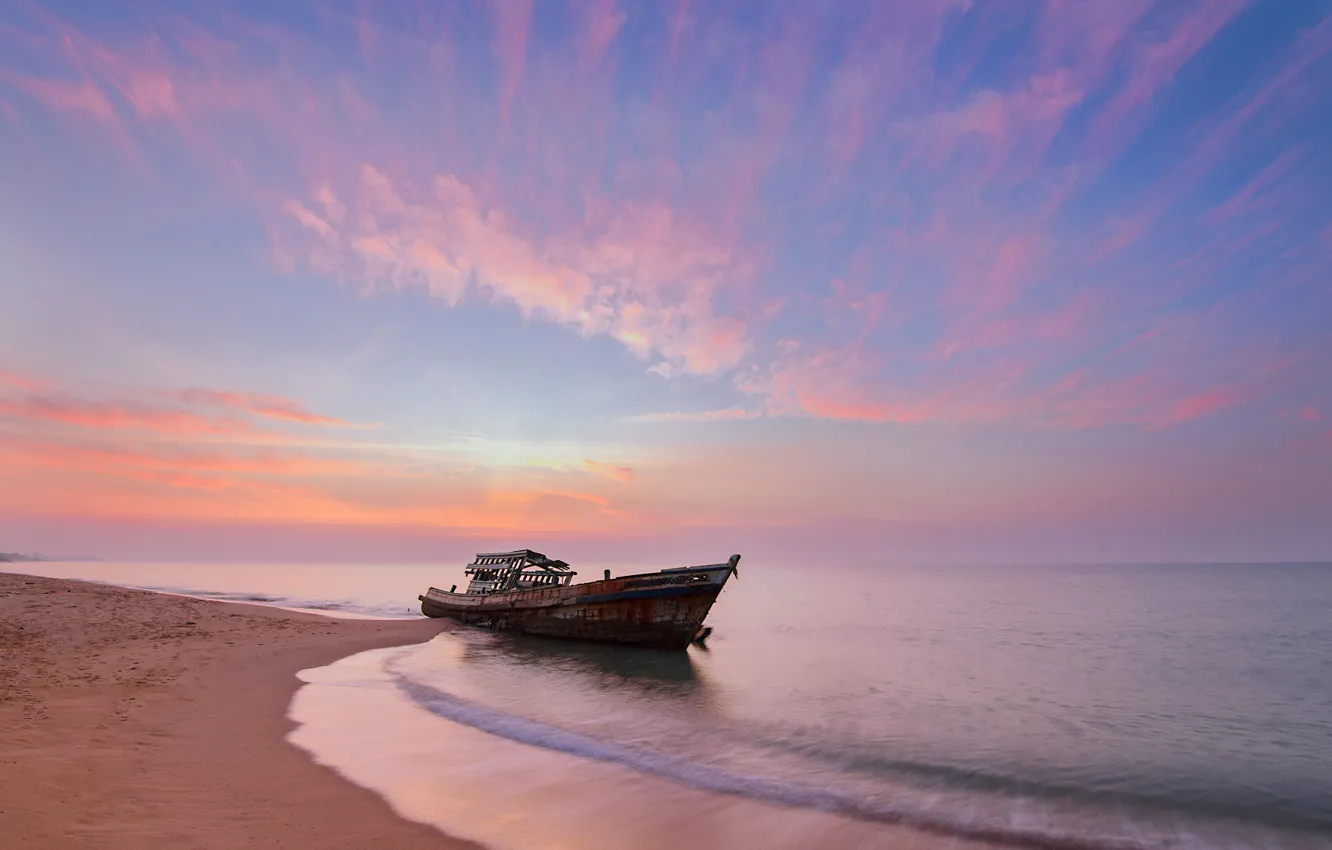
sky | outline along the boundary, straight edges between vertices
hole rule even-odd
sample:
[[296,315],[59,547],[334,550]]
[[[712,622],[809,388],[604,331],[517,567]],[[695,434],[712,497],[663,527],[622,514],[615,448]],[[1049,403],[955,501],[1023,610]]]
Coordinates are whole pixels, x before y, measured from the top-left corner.
[[0,549],[125,559],[463,562],[476,550],[530,547],[564,559],[711,562],[730,555],[805,563],[1282,560],[1332,557],[1332,0],[774,2],[580,0],[467,2],[0,2]]

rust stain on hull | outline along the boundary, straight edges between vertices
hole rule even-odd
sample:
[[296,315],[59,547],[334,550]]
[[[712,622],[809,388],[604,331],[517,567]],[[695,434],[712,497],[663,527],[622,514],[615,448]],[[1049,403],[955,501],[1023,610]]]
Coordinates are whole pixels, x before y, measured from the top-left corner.
[[728,578],[735,573],[736,558],[727,564],[629,576],[582,584],[487,594],[462,594],[432,589],[420,599],[425,616],[450,618],[469,625],[505,632],[682,650],[698,637],[706,617]]
[[668,649],[684,649],[693,641],[719,592],[719,589],[677,598],[635,599],[554,607],[512,607],[496,610],[457,610],[422,599],[422,610],[427,616],[452,618],[467,624],[505,632],[646,646]]

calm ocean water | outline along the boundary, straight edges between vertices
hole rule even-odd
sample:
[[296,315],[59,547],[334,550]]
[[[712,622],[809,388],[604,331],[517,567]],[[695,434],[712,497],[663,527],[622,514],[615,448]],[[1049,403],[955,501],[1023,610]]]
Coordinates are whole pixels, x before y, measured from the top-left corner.
[[[713,608],[710,649],[674,654],[515,638],[462,629],[412,650],[381,651],[309,674],[292,712],[304,725],[294,740],[350,777],[383,793],[405,814],[500,847],[673,847],[670,830],[697,831],[697,846],[897,846],[903,824],[942,847],[969,839],[1036,847],[1332,847],[1332,565],[1228,565],[804,569],[748,563]],[[410,616],[424,587],[461,581],[461,568],[82,564],[39,564],[29,571],[308,608],[385,616]]]

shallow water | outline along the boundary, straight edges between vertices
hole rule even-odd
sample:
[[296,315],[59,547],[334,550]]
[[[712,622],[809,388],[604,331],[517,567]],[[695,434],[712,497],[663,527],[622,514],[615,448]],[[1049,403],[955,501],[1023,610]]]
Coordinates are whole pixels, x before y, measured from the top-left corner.
[[[1320,565],[797,569],[751,563],[723,594],[708,622],[716,628],[709,650],[675,654],[507,637],[463,629],[418,648],[369,655],[314,672],[292,709],[303,725],[295,740],[355,780],[384,792],[404,813],[503,848],[645,846],[687,826],[702,846],[877,846],[914,841],[954,843],[967,838],[1041,847],[1332,847],[1332,568]],[[458,582],[457,569],[88,565],[26,565],[124,583],[375,615],[404,615],[425,585]]]

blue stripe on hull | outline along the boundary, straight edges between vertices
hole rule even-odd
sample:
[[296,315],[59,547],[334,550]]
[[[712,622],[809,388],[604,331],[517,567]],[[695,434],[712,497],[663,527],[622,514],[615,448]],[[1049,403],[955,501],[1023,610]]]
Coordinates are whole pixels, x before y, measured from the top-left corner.
[[428,616],[444,616],[472,625],[498,631],[682,650],[693,640],[721,588],[717,583],[699,587],[649,588],[581,598],[570,604],[524,607],[498,606],[486,609],[441,605],[428,598],[422,598],[422,612]]
[[729,564],[626,576],[582,585],[502,592],[483,596],[445,592],[432,588],[420,598],[423,614],[430,617],[446,617],[474,626],[505,632],[683,650],[695,639],[715,600],[734,571],[735,556]]

